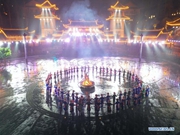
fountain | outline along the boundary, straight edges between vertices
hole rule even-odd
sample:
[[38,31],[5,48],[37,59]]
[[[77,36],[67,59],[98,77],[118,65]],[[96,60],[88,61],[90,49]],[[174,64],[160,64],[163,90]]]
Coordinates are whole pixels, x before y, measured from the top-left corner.
[[85,75],[84,79],[80,82],[80,86],[81,90],[85,91],[94,90],[94,82],[90,80],[89,81],[89,77],[86,72]]

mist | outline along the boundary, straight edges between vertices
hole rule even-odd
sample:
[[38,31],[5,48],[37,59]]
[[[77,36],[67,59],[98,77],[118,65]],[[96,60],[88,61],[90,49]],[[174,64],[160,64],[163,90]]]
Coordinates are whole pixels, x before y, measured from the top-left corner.
[[62,12],[62,16],[63,20],[67,20],[69,19],[78,21],[76,20],[84,20],[89,21],[96,20],[100,17],[98,16],[96,11],[91,9],[90,7],[90,3],[89,0],[83,0],[85,1],[80,0],[82,1],[76,1],[72,3],[70,7],[67,7],[63,8]]

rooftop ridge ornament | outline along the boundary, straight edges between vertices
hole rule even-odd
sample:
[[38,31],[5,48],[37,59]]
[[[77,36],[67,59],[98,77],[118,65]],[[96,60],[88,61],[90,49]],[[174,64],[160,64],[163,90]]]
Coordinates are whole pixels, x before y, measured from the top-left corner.
[[114,18],[114,14],[113,14],[107,18],[105,19],[108,20],[112,19],[117,20],[131,20],[131,18],[127,16],[124,15],[124,16]]
[[155,29],[141,29],[137,28],[138,31],[163,31],[164,29],[165,28]]
[[[69,23],[67,24],[63,24],[64,27],[67,28],[73,27],[74,29],[74,27],[79,28],[101,28],[105,26],[102,24],[98,24],[98,20],[87,21],[85,20],[79,21],[81,20],[74,20],[68,19]],[[75,27],[74,24],[74,23],[76,23]],[[82,25],[83,22],[84,25]],[[76,24],[79,23],[78,25]]]
[[114,5],[111,5],[110,9],[115,9],[122,10],[129,9],[129,7],[127,6],[125,6],[121,4],[121,6],[118,6],[119,2],[118,0]]
[[180,21],[180,18],[177,19],[173,21],[166,21],[166,24],[170,26],[175,26],[173,25],[178,26],[176,25],[180,26],[180,22],[177,21]]
[[55,10],[59,10],[59,8],[55,6],[57,5],[55,4],[51,4],[49,0],[45,0],[42,4],[36,4],[37,7],[42,8],[53,8]]

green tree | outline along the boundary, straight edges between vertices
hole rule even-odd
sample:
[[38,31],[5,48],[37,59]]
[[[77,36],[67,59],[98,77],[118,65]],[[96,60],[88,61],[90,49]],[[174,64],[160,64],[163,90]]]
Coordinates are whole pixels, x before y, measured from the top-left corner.
[[4,59],[10,57],[11,56],[11,52],[10,48],[0,47],[0,59]]

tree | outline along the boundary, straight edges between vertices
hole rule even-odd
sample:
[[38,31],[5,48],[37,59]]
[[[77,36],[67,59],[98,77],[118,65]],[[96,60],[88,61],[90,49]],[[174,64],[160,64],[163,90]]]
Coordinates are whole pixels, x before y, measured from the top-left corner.
[[2,47],[0,47],[0,58],[1,60],[7,58],[11,56],[11,52],[10,48]]
[[0,71],[6,67],[7,61],[6,63],[6,58],[10,57],[11,56],[11,52],[10,48],[2,47],[0,47],[0,61],[1,59],[0,66]]

